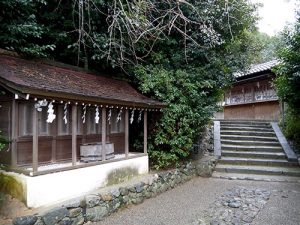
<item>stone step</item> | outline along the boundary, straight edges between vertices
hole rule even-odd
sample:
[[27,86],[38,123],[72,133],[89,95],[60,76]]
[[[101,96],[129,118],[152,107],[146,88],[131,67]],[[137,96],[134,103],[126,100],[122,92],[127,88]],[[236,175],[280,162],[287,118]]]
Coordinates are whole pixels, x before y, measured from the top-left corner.
[[275,132],[271,132],[263,131],[264,132],[256,131],[252,131],[242,130],[238,131],[232,130],[221,130],[221,135],[236,135],[253,136],[259,136],[272,137],[276,137],[276,136]]
[[270,128],[271,126],[271,124],[269,123],[262,124],[258,124],[252,123],[254,124],[247,123],[249,124],[245,123],[223,123],[221,122],[220,124],[222,128],[222,126],[237,127],[251,127],[266,128]]
[[276,146],[281,147],[280,143],[277,141],[255,141],[239,140],[227,140],[221,139],[221,144],[234,145],[251,146]]
[[300,178],[298,177],[289,176],[277,175],[267,175],[249,174],[230,173],[222,172],[215,172],[217,171],[213,172],[212,177],[217,178],[227,179],[234,180],[248,180],[261,181],[280,182],[293,182],[300,183]]
[[229,135],[221,134],[221,139],[224,140],[238,140],[255,141],[276,141],[274,142],[278,141],[277,137],[271,137],[259,136],[255,136],[239,135]]
[[242,126],[239,127],[235,126],[221,126],[220,131],[226,131],[230,130],[231,131],[251,131],[268,132],[273,132],[273,129],[269,127],[260,128],[256,127]]
[[286,155],[282,152],[265,152],[247,151],[236,151],[222,150],[222,154],[221,152],[222,157],[235,157],[252,158],[269,159],[286,159]]
[[266,152],[282,152],[283,154],[283,150],[282,147],[278,146],[252,146],[234,145],[228,145],[222,144],[221,147],[222,150],[239,151],[245,151]]
[[240,125],[255,126],[270,126],[270,122],[266,122],[252,121],[220,121],[220,124],[223,125]]
[[258,166],[254,166],[250,165],[246,166],[240,165],[226,165],[218,164],[215,169],[215,171],[220,172],[236,173],[247,174],[254,174],[273,175],[283,175],[300,177],[300,168],[296,167],[278,167]]
[[295,167],[299,166],[298,162],[289,162],[285,159],[268,159],[252,158],[234,157],[222,157],[219,161],[220,164],[235,165],[248,165],[267,166],[278,166]]

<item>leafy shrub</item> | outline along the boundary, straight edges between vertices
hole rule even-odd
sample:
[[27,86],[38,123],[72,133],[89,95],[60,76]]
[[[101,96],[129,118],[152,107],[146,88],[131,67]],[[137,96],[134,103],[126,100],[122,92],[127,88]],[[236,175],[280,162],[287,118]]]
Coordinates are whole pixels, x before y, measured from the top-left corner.
[[298,144],[300,144],[300,114],[298,114],[294,111],[292,109],[288,109],[286,114],[284,128],[284,132],[287,138],[294,141]]
[[275,68],[275,72],[277,75],[275,82],[277,93],[280,99],[288,104],[288,109],[286,115],[285,121],[284,132],[288,139],[292,140],[299,143],[300,141],[300,65],[300,58],[299,54],[300,50],[300,14],[298,14],[298,17],[294,27],[290,27],[286,29],[283,33],[284,47],[278,51],[278,55],[281,61],[281,63]]

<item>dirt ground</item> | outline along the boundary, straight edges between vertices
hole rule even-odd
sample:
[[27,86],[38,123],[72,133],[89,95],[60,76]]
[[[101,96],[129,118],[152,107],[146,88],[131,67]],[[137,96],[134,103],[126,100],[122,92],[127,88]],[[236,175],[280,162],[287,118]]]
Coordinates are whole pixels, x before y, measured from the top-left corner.
[[34,213],[34,211],[26,207],[24,203],[20,202],[19,200],[14,198],[9,195],[4,195],[4,198],[0,206],[0,225],[7,225],[12,223],[12,218],[14,218],[20,216],[29,215]]

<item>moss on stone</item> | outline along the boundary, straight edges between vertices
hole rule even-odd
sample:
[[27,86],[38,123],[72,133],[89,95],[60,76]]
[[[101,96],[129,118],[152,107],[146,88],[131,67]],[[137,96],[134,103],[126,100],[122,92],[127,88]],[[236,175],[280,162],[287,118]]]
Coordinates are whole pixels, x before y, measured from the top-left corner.
[[0,192],[8,194],[24,202],[26,201],[24,194],[24,192],[23,185],[12,176],[7,175],[2,173],[0,173]]
[[112,185],[127,181],[128,180],[133,177],[138,175],[138,169],[130,167],[123,167],[125,168],[116,169],[110,172],[107,177],[107,185]]

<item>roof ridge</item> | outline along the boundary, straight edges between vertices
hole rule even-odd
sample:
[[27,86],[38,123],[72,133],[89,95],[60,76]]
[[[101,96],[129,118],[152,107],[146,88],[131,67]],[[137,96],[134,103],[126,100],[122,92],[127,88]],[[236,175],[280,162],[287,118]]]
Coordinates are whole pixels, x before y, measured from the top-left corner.
[[234,77],[237,78],[243,77],[251,75],[265,71],[271,70],[272,68],[276,66],[280,63],[279,59],[274,59],[269,61],[257,64],[252,64],[250,67],[250,68],[243,72],[244,71],[240,71],[233,73]]

